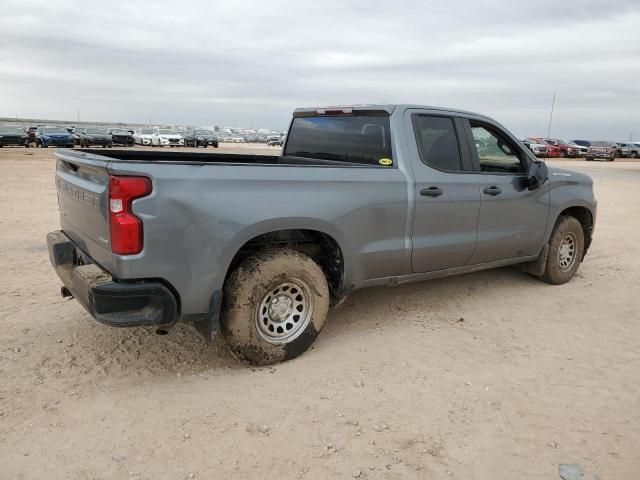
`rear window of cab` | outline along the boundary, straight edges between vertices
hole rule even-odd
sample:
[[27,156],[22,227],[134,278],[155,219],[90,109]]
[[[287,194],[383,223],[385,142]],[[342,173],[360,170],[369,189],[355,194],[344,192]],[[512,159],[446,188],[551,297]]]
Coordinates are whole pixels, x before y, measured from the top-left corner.
[[289,156],[336,161],[355,164],[362,164],[380,166],[393,166],[389,116],[385,115],[320,115],[318,116],[295,117],[291,126],[285,148],[284,155]]

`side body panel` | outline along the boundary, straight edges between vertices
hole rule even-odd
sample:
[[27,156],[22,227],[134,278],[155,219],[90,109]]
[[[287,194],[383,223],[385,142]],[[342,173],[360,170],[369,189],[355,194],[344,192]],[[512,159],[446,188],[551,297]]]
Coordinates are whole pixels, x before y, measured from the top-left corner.
[[408,200],[406,174],[397,168],[342,168],[338,167],[186,165],[112,162],[109,166],[109,173],[119,175],[146,175],[152,179],[154,191],[153,195],[134,201],[134,211],[144,222],[144,249],[139,255],[123,257],[113,255],[103,267],[121,278],[164,278],[180,293],[182,314],[198,314],[208,311],[211,297],[215,290],[221,289],[230,263],[243,244],[258,235],[281,229],[310,229],[320,231],[334,238],[342,248],[345,265],[343,286],[347,289],[357,288],[366,279],[408,274],[406,260],[407,240],[406,235]]

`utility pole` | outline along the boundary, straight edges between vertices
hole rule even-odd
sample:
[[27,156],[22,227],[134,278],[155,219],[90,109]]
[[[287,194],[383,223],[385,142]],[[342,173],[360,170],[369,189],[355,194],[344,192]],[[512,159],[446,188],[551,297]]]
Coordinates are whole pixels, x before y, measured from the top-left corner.
[[78,105],[77,110],[77,122],[80,123],[80,110]]
[[547,136],[546,138],[550,138],[550,132],[552,121],[556,96],[556,92],[554,92],[552,102],[550,115],[548,127]]
[[631,132],[630,135],[630,142],[634,141],[633,140],[633,138],[634,132]]

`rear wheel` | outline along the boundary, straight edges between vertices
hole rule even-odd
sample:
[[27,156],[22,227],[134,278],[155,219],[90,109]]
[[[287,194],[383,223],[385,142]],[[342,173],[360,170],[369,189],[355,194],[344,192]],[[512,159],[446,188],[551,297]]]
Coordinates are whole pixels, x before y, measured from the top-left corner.
[[221,323],[222,331],[230,347],[236,354],[254,364],[267,365],[297,357],[309,348],[317,336],[326,318],[329,304],[329,294],[327,282],[322,270],[312,259],[297,251],[286,249],[262,252],[245,260],[231,275],[225,284],[223,313]]
[[540,278],[544,281],[551,284],[562,284],[567,282],[574,276],[578,269],[582,260],[584,253],[584,232],[580,223],[576,218],[569,216],[564,216],[559,219],[549,242],[549,250],[547,259],[545,272]]

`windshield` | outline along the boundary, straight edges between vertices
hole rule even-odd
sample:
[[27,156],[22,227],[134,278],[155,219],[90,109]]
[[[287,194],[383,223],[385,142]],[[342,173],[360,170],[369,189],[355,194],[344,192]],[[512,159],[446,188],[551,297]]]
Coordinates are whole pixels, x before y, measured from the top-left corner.
[[294,118],[286,146],[284,156],[292,156],[377,165],[390,165],[392,161],[389,115],[347,115],[345,116],[326,116],[300,117]]
[[602,147],[608,147],[610,146],[610,142],[606,141],[593,141],[595,142],[591,142],[591,146]]
[[126,130],[120,129],[112,129],[111,132],[113,134],[120,135],[127,134],[131,133]]
[[52,134],[67,134],[69,133],[66,129],[53,127],[54,128],[44,128],[42,129],[43,133]]
[[145,134],[149,135],[153,134],[153,130],[151,129],[141,129],[140,132],[140,134]]
[[87,134],[100,134],[107,135],[108,133],[109,132],[105,129],[101,129],[89,128],[90,129],[86,129],[85,132]]
[[0,134],[4,133],[5,134],[23,134],[24,130],[20,127],[0,127]]
[[159,134],[170,135],[174,135],[177,133],[169,129],[160,129],[159,132]]
[[206,130],[196,130],[195,129],[194,134],[199,135],[211,135],[211,132],[210,132]]

